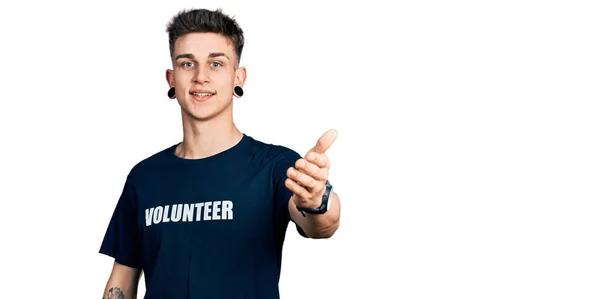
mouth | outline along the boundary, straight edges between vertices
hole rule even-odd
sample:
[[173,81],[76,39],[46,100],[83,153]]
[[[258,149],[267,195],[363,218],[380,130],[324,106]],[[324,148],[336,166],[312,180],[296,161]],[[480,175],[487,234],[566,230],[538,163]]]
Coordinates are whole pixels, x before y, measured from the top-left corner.
[[214,97],[215,93],[206,91],[199,91],[197,92],[190,92],[190,94],[194,100],[201,102],[202,102],[209,100],[213,95]]

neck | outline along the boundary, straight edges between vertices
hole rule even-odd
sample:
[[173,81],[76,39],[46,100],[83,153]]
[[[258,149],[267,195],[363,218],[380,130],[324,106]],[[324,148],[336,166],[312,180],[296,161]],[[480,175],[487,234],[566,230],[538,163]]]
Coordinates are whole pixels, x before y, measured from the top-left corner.
[[232,147],[240,141],[243,135],[235,125],[232,120],[232,116],[228,117],[226,112],[208,120],[199,120],[183,112],[183,132],[184,134],[183,141],[175,150],[175,155],[181,158],[188,159],[200,159],[215,155]]

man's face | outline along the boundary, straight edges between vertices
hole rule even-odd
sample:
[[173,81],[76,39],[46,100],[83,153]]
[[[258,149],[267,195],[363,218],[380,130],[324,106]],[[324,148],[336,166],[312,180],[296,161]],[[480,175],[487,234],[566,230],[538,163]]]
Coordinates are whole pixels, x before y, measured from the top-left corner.
[[178,102],[186,115],[199,120],[206,120],[214,117],[231,107],[232,102],[233,89],[235,85],[242,87],[245,79],[245,72],[243,68],[236,70],[236,58],[233,46],[229,39],[221,35],[213,33],[191,33],[179,37],[175,43],[173,56],[174,64],[172,74],[169,70],[166,77],[170,85],[175,87]]

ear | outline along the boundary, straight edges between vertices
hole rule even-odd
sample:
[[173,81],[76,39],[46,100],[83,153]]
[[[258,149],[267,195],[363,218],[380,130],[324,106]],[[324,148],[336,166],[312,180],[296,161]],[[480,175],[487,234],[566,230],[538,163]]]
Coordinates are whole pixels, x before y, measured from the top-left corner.
[[167,69],[166,72],[166,78],[169,88],[172,87],[174,87],[175,83],[174,80],[173,71],[169,69]]
[[240,67],[236,69],[235,74],[234,86],[239,86],[243,88],[246,80],[246,68],[244,67]]

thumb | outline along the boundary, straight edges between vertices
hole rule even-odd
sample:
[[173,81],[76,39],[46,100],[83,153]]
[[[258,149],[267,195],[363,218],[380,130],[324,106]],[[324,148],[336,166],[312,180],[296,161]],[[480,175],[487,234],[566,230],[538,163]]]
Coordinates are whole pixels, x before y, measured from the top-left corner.
[[334,129],[330,129],[321,136],[318,140],[315,146],[310,150],[322,154],[326,152],[337,138],[337,131]]

